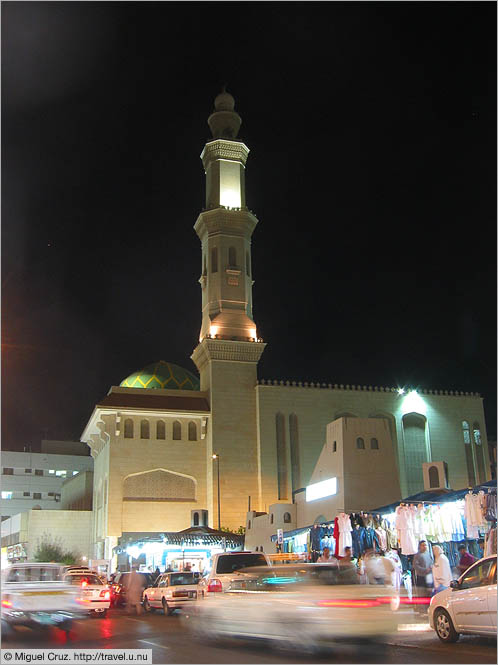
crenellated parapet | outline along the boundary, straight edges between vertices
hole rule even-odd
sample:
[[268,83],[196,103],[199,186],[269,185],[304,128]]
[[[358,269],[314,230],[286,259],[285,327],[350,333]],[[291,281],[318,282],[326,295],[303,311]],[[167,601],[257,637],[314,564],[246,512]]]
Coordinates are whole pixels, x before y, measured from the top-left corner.
[[[342,384],[336,384],[315,382],[282,380],[258,379],[256,384],[261,386],[305,388],[306,389],[323,389],[345,391],[377,392],[402,394],[399,388],[395,387],[374,386]],[[417,392],[422,394],[431,395],[469,397],[482,398],[479,392],[470,392],[417,388]]]

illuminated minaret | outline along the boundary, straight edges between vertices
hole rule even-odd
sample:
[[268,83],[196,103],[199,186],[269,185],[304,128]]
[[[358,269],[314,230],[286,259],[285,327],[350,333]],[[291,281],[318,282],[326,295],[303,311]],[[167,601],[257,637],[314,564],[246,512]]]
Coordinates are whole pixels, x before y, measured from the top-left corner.
[[246,207],[245,192],[245,167],[249,150],[243,142],[236,139],[242,118],[234,111],[234,98],[224,91],[215,98],[215,110],[207,119],[214,139],[204,146],[201,156],[206,176],[206,208],[199,216],[194,227],[202,243],[202,274],[200,280],[202,288],[202,320],[200,340],[209,335],[221,339],[254,340],[258,337],[252,313],[251,237],[258,220]]
[[[256,497],[258,493],[256,406],[255,388],[257,376],[257,364],[265,346],[258,336],[252,313],[251,236],[258,221],[246,206],[245,187],[245,167],[249,150],[237,137],[242,118],[235,112],[234,97],[224,90],[215,98],[215,110],[207,119],[213,138],[207,142],[201,154],[206,177],[206,206],[193,226],[202,244],[202,271],[200,281],[202,292],[202,320],[199,343],[191,356],[200,373],[201,389],[210,393],[211,415],[207,441],[207,455],[218,454],[221,467],[221,509],[223,526],[238,526],[244,523],[248,495]],[[217,489],[208,481],[212,494],[208,496],[210,515],[216,514]]]

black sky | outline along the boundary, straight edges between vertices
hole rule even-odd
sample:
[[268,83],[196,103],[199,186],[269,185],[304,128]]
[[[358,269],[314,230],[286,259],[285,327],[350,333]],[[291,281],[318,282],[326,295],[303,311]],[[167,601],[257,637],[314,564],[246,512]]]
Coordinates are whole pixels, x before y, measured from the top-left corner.
[[251,150],[246,175],[248,205],[261,220],[253,236],[254,316],[267,347],[260,363],[259,378],[477,391],[485,397],[488,437],[496,434],[496,6],[494,2],[281,3],[261,2],[145,3],[2,2],[2,136],[3,448],[37,447],[41,438],[78,439],[96,401],[133,371],[160,358],[195,370],[190,357],[200,330],[200,243],[192,227],[204,203],[204,176],[199,155],[210,133],[206,121],[222,84],[226,82],[244,122],[240,134]]

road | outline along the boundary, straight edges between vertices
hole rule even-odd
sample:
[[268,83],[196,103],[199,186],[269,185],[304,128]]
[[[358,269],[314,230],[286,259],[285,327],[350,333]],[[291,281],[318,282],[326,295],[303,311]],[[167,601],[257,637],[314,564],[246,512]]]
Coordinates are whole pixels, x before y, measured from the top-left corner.
[[261,646],[237,644],[200,644],[193,640],[188,628],[188,621],[182,621],[179,615],[165,616],[161,613],[131,617],[121,610],[112,610],[105,619],[93,618],[76,622],[68,640],[64,632],[54,629],[46,635],[19,628],[14,636],[2,643],[3,648],[49,649],[66,647],[88,649],[97,648],[101,649],[140,648],[152,649],[154,663],[351,663],[370,663],[374,662],[393,663],[496,663],[496,640],[462,635],[456,644],[445,645],[441,643],[432,631],[406,630],[386,639],[385,644],[378,648],[366,647],[360,648],[352,644],[339,645],[332,653],[325,656],[309,655],[292,651],[274,650]]

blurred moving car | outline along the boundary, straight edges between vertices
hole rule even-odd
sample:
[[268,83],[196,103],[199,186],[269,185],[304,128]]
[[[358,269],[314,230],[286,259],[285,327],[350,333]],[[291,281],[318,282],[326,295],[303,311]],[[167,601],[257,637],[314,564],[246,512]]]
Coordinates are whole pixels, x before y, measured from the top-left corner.
[[143,593],[143,606],[146,611],[151,612],[157,609],[163,609],[165,615],[170,615],[177,609],[183,608],[188,605],[197,600],[197,587],[199,580],[198,574],[193,572],[170,572],[158,576],[153,585],[145,589]]
[[211,570],[199,581],[199,596],[203,597],[206,593],[222,592],[227,590],[232,581],[244,575],[240,570],[256,566],[267,566],[271,565],[270,560],[266,554],[258,552],[252,552],[226,552],[213,555]]
[[435,594],[431,600],[429,608],[429,623],[441,641],[450,643],[458,640],[460,634],[476,634],[486,636],[496,636],[497,632],[497,554],[484,558],[474,563],[456,580],[451,583],[451,587]]
[[74,586],[79,587],[79,598],[81,603],[88,608],[89,612],[102,618],[105,617],[111,602],[111,592],[109,586],[95,573],[89,570],[72,569],[64,575],[64,581]]
[[257,639],[301,650],[312,651],[326,647],[337,641],[352,641],[358,644],[367,641],[378,641],[386,635],[397,631],[398,623],[410,621],[412,609],[400,602],[399,592],[389,586],[359,584],[347,570],[328,564],[288,564],[283,566],[259,567],[242,570],[239,579],[233,579],[225,594],[209,594],[203,602],[197,603],[189,622],[194,633],[203,638],[232,638]]
[[15,563],[3,572],[2,577],[1,612],[2,633],[7,633],[13,628],[20,625],[32,628],[42,628],[50,626],[55,626],[67,632],[71,629],[73,619],[82,614],[82,608],[78,600],[78,590],[63,579],[63,569],[59,564],[49,563]]
[[[113,582],[110,586],[111,590],[111,606],[117,607],[126,604],[126,599],[127,579],[130,574],[129,572],[120,572],[115,575]],[[155,575],[145,572],[138,572],[137,574],[143,578],[143,589],[147,588],[153,585],[155,579]]]

